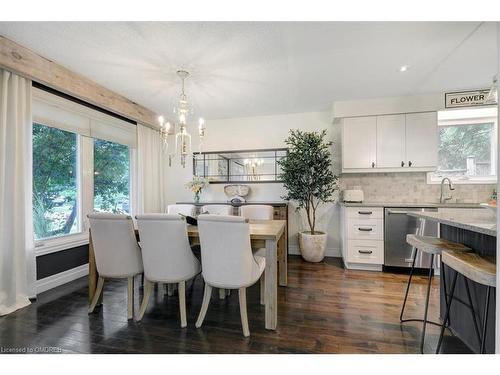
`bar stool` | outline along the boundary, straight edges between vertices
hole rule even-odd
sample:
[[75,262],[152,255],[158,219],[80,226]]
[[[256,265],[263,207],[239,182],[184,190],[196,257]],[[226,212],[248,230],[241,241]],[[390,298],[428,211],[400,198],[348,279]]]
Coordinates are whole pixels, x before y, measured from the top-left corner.
[[[443,251],[442,256],[442,262],[455,271],[451,287],[449,298],[446,303],[445,322],[449,317],[450,309],[454,298],[454,294],[457,278],[459,274],[464,278],[467,288],[467,292],[469,296],[469,301],[472,312],[474,325],[480,344],[480,353],[483,354],[485,349],[487,323],[488,321],[489,304],[491,289],[496,287],[496,266],[495,262],[472,252],[464,253],[460,253],[447,251]],[[487,287],[485,302],[485,308],[482,323],[482,332],[480,336],[476,318],[472,305],[468,284],[468,280],[478,283]],[[441,330],[436,351],[438,355],[444,335],[445,326],[443,325]]]
[[[433,237],[408,234],[406,238],[407,243],[411,245],[415,248],[409,277],[403,304],[400,315],[400,322],[418,321],[423,323],[420,345],[420,352],[423,353],[426,328],[427,323],[442,326],[439,322],[427,321],[430,292],[432,281],[432,272],[434,261],[434,257],[437,255],[441,255],[443,250],[462,252],[467,251],[471,251],[471,249],[462,244],[449,241],[444,239]],[[424,319],[403,319],[404,312],[411,283],[415,266],[415,262],[417,257],[418,251],[432,255],[429,265],[429,269],[427,289],[425,305]],[[444,290],[447,290],[445,281],[444,269],[442,269],[443,277],[443,284]],[[445,301],[447,304],[448,299],[445,291]],[[444,327],[447,323],[447,318],[443,323]]]

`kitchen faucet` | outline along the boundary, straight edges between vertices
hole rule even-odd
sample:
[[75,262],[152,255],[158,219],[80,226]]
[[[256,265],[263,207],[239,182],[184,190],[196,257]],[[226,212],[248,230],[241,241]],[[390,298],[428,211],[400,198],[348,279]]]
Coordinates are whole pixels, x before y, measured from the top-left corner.
[[444,203],[447,201],[452,199],[451,193],[448,197],[444,198],[443,195],[443,193],[444,183],[446,179],[448,182],[449,190],[452,191],[456,189],[452,186],[452,184],[451,180],[447,177],[446,177],[442,179],[441,184],[441,190],[440,199],[440,203]]

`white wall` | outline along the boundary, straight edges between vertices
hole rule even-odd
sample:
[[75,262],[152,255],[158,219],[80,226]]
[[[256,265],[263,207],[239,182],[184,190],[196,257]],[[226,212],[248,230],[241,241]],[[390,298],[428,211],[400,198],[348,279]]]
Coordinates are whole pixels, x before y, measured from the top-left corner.
[[[309,131],[316,131],[324,129],[328,130],[328,139],[340,143],[340,134],[337,127],[331,127],[331,112],[313,112],[292,114],[228,119],[207,121],[207,130],[202,151],[212,151],[277,148],[286,146],[284,142],[290,129],[299,129]],[[180,166],[180,160],[173,160],[172,167],[167,169],[167,203],[171,204],[179,201],[193,201],[193,196],[183,185],[192,179],[192,160],[189,161],[184,169]],[[328,231],[327,255],[334,256],[340,256],[339,247],[339,209],[337,204],[328,204],[319,211],[319,229]],[[276,183],[249,184],[251,191],[248,201],[280,201],[284,191],[282,184]],[[291,206],[289,212],[289,243],[290,253],[298,253],[297,232],[305,228],[305,223],[301,215],[297,214]],[[207,191],[202,192],[201,201],[226,201],[227,199],[223,191],[224,184],[211,184]],[[334,166],[335,171],[339,171],[338,154],[335,142],[332,148],[335,160]],[[198,143],[193,138],[193,149],[197,151]],[[196,130],[191,126],[192,131]]]

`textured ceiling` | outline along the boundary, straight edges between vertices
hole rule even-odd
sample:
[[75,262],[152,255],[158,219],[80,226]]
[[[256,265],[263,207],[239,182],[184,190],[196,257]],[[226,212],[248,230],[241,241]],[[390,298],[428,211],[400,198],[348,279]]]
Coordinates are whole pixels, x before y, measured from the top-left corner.
[[[181,67],[193,73],[186,86],[187,93],[198,113],[209,119],[325,110],[329,110],[333,101],[424,93],[467,88],[488,87],[496,70],[496,32],[494,23],[460,22],[408,22],[392,23],[388,22],[266,23],[243,22],[239,23],[175,22],[61,22],[0,22],[0,34],[21,44],[159,113],[169,114],[179,92],[179,82],[174,72]],[[406,73],[398,72],[401,65],[411,66]]]

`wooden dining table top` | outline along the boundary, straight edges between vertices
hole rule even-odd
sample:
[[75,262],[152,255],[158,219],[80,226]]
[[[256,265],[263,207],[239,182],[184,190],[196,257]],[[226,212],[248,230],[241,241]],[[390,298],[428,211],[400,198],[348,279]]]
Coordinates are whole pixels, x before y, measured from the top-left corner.
[[[249,220],[250,228],[250,238],[256,240],[274,240],[278,241],[281,237],[285,229],[286,225],[286,220]],[[187,225],[188,236],[192,238],[199,238],[198,227],[194,225]],[[135,227],[135,232],[138,237],[139,234],[139,230]]]
[[[286,220],[252,220],[249,222],[250,226],[250,239],[270,240],[274,240],[278,241],[282,235],[285,229],[286,224]],[[198,237],[198,227],[193,225],[187,225],[188,237]]]

